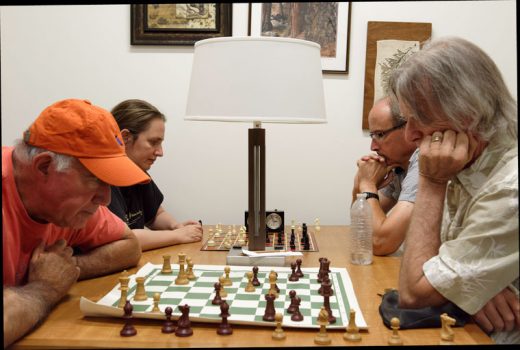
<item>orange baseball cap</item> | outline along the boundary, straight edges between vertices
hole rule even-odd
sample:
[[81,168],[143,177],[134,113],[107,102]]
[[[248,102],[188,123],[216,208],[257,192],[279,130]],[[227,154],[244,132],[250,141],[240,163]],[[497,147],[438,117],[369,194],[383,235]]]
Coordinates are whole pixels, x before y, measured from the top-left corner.
[[88,100],[72,99],[67,99],[54,103],[45,109],[24,133],[23,138],[27,144],[49,150],[58,153],[75,157],[92,173],[101,180],[111,185],[118,186],[128,186],[140,183],[147,183],[151,178],[126,155],[124,143],[118,125],[111,113],[104,109],[93,105]]

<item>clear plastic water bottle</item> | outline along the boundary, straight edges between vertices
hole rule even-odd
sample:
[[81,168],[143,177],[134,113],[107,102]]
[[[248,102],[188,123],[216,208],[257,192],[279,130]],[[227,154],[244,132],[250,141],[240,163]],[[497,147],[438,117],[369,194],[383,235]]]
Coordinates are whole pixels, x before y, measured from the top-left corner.
[[372,263],[372,256],[373,252],[372,245],[372,214],[370,205],[367,201],[364,194],[357,194],[357,198],[350,210],[351,221],[350,232],[350,260],[352,264],[363,265],[367,265]]

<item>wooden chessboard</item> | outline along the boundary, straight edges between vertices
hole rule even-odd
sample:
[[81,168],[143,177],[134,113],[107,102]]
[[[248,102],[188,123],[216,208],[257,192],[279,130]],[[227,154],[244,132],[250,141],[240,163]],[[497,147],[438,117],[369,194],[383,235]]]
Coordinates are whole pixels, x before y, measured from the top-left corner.
[[[317,281],[318,268],[301,268],[305,276],[294,282],[288,281],[292,269],[284,267],[259,267],[258,278],[261,284],[254,292],[245,292],[244,288],[247,284],[246,272],[251,271],[251,266],[231,266],[230,277],[233,285],[225,287],[228,295],[225,299],[230,306],[229,311],[231,315],[228,319],[229,323],[263,326],[275,326],[275,322],[267,322],[262,320],[266,304],[264,296],[270,288],[268,277],[270,271],[274,270],[278,273],[277,285],[280,290],[279,296],[275,301],[276,312],[283,313],[283,327],[306,328],[319,328],[317,318],[324,299],[318,292],[320,285]],[[195,265],[193,271],[197,278],[186,285],[175,285],[174,281],[179,269],[178,265],[172,263],[173,274],[166,275],[161,273],[162,265],[147,263],[134,275],[130,275],[128,297],[133,306],[133,317],[165,320],[164,311],[168,305],[173,309],[172,319],[178,319],[180,312],[177,307],[186,304],[190,306],[190,321],[197,322],[221,323],[220,307],[211,303],[215,294],[213,285],[224,272],[224,266],[216,265]],[[361,329],[366,329],[367,325],[358,304],[347,269],[331,267],[329,275],[332,285],[333,294],[330,298],[330,303],[333,314],[338,320],[327,327],[333,329],[345,329],[348,324],[348,315],[351,308],[356,311],[356,324]],[[118,283],[112,290],[98,301],[94,302],[82,297],[80,303],[81,310],[85,316],[110,317],[123,317],[123,309],[117,307],[121,294]],[[304,317],[303,321],[291,321],[291,315],[286,310],[290,304],[289,291],[294,289],[301,300],[300,311]],[[133,301],[136,288],[135,277],[145,276],[145,290],[148,297],[147,301]],[[153,305],[153,297],[154,293],[161,293],[159,307],[162,312],[151,312]]]
[[[288,232],[282,233],[267,233],[269,241],[266,241],[266,251],[291,251],[302,252],[306,251],[311,252],[315,252],[319,251],[316,239],[315,240],[314,231],[308,230],[309,244],[310,249],[306,250],[303,249],[303,243],[301,242],[302,236],[301,232],[295,229],[295,249],[290,249],[290,240],[291,232],[286,230]],[[236,246],[240,246],[239,242],[240,234],[236,232],[229,231],[226,233],[224,232],[219,234],[218,236],[214,233],[208,237],[201,247],[201,251],[228,251],[232,248],[225,247],[225,241],[228,241],[230,247]],[[208,243],[212,238],[215,243],[215,246],[208,246]],[[244,247],[248,245],[247,233],[244,242]]]

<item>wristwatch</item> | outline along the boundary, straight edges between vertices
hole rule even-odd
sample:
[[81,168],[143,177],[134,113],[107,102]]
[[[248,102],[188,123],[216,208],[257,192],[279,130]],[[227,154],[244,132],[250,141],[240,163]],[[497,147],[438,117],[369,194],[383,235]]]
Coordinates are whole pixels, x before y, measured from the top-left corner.
[[362,193],[366,195],[366,199],[373,198],[377,199],[378,201],[379,199],[379,197],[377,193],[369,192],[364,192]]

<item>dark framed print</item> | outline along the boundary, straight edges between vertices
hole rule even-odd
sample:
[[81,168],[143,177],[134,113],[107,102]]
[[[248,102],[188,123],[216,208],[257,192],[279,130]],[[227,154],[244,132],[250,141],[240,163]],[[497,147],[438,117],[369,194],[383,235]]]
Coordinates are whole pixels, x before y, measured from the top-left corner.
[[321,52],[322,69],[324,73],[348,73],[349,42],[351,2],[287,2],[283,3],[249,3],[249,36],[269,36],[288,37],[312,41],[321,45]]
[[205,3],[161,4],[131,4],[131,45],[185,45],[192,46],[198,40],[217,37],[232,36],[232,3]]

